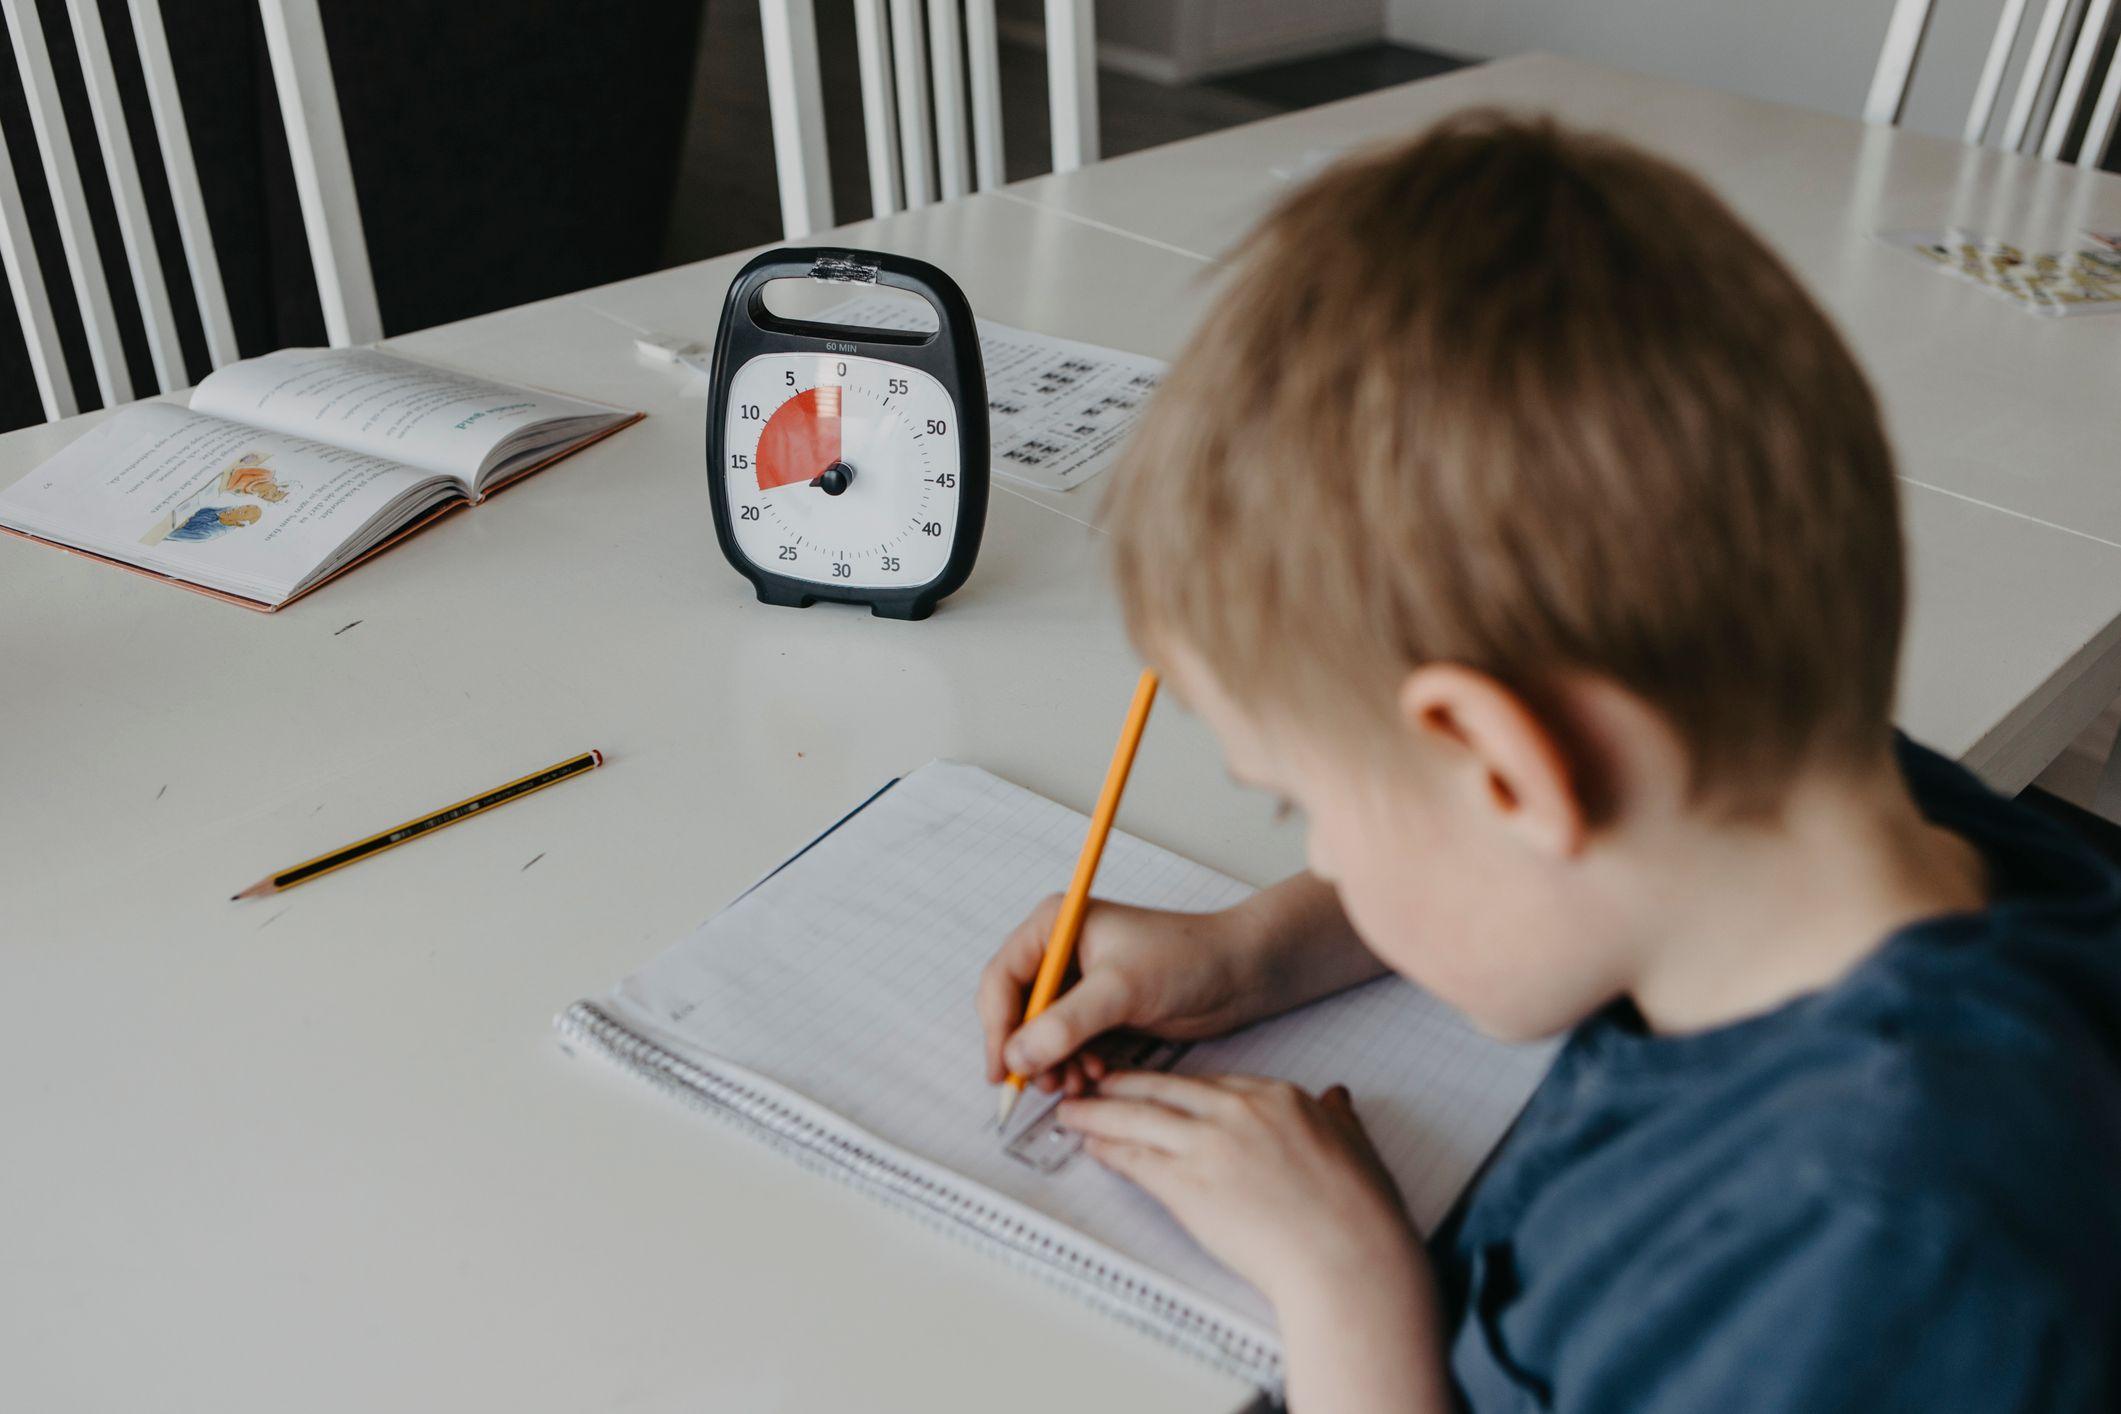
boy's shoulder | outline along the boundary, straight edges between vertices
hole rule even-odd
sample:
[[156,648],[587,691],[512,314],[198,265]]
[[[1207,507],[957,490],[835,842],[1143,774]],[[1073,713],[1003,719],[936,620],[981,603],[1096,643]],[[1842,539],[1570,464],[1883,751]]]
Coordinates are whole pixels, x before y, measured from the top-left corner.
[[1691,1036],[1650,1036],[1623,1007],[1596,1016],[1577,1030],[1442,1246],[1446,1292],[1465,1324],[1453,1366],[1468,1394],[1504,1365],[1550,1390],[1601,1391],[1636,1409],[1713,1407],[1741,1368],[1764,1407],[1861,1408],[1893,1404],[1908,1389],[1868,1362],[1893,1349],[1893,1369],[1939,1399],[1932,1407],[2104,1407],[2120,1374],[2104,1352],[2121,1313],[2112,1273],[2121,1255],[2121,969],[2121,875],[2068,834],[1913,748],[1908,772],[1926,811],[1982,848],[1995,884],[1991,907],[1904,928],[1836,986],[1746,1021]]
[[1948,1006],[1920,1010],[1905,1028],[1819,1022],[1820,1033],[1773,1065],[1703,1081],[1689,1102],[1658,1107],[1606,1154],[1596,1140],[1578,1149],[1507,1233],[1490,1226],[1460,1296],[1469,1314],[1505,1301],[1515,1309],[1453,1358],[1468,1390],[1486,1364],[1541,1371],[1549,1408],[1867,1410],[2108,1409],[2121,1389],[2121,1364],[2110,1335],[2121,1326],[2121,1291],[2112,1280],[2121,1249],[2121,1081],[2113,1057],[2043,1040],[1995,1015]]
[[2061,922],[2007,906],[1907,929],[1834,990],[1716,1034],[1673,1039],[1646,1037],[1616,1017],[1595,1019],[1567,1047],[1555,1080],[1576,1097],[1551,1109],[1557,1174],[1636,1180],[1674,1200],[1657,1224],[1668,1234],[1683,1233],[1688,1221],[1758,1228],[1823,1220],[1881,1224],[1899,1240],[2054,1265],[2056,1275],[2093,1252],[2102,1266],[2121,1257],[2121,1128],[2121,907],[2102,924],[2084,916]]
[[2109,1180],[2121,1167],[2121,872],[2056,823],[1994,793],[1953,763],[1903,742],[1902,765],[1926,814],[1976,844],[1991,869],[1992,902],[1981,911],[1928,920],[1899,931],[1838,986],[1736,1032],[1730,1054],[1698,1076],[1735,1107],[1753,1097],[1738,1125],[1760,1149],[1748,1180],[1772,1182],[1792,1200],[1808,1196],[1854,1211],[1868,1204],[1903,1227],[1934,1226],[1939,1236],[2028,1244],[2032,1250],[2121,1244],[2121,1194]]
[[[1931,926],[1892,945],[1909,956],[1892,962],[1743,1075],[1733,1075],[1729,1101],[1756,1084],[1757,1101],[1733,1126],[1759,1154],[1731,1196],[1745,1203],[1771,1193],[1780,1204],[1888,1223],[1906,1237],[1962,1249],[1974,1246],[2064,1268],[2094,1251],[2101,1265],[2121,1255],[2121,1193],[2111,1181],[2121,1170],[2121,1030],[2114,1025],[2121,1000],[2121,926],[2102,939],[2053,937],[2022,923],[1983,917]],[[2106,952],[2102,965],[2068,955],[2079,950]]]

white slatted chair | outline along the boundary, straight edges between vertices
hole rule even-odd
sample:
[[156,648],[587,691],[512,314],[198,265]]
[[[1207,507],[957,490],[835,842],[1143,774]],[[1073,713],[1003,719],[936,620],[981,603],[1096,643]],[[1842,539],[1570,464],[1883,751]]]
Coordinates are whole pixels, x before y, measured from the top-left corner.
[[[334,346],[380,338],[381,324],[316,0],[260,0],[260,10],[328,336]],[[32,120],[32,128],[103,406],[134,398],[83,188],[35,0],[0,0]],[[189,382],[97,0],[67,0],[68,14],[117,222],[159,389],[168,392]],[[211,363],[216,368],[238,357],[230,314],[203,202],[158,0],[129,0],[133,32],[187,266]],[[69,416],[78,410],[5,137],[0,134],[0,251],[47,419]]]
[[[1994,140],[2003,148],[2096,166],[2111,145],[2121,116],[2121,62],[2108,53],[2102,80],[2095,71],[2116,12],[2115,0],[2043,0],[2018,70],[2017,83]],[[1934,0],[1896,0],[1864,109],[1866,121],[1889,124],[1899,121]],[[2028,0],[2005,0],[1963,126],[1964,141],[1977,145],[1989,139],[2014,51],[2018,49],[2029,14]],[[2096,93],[2074,154],[2064,151],[2095,85]]]
[[[921,0],[853,0],[869,181],[874,214],[883,215],[1003,183],[1002,125],[994,0],[925,0],[925,39]],[[794,241],[834,224],[813,0],[760,0],[770,109],[785,235]],[[1053,169],[1063,173],[1098,159],[1093,0],[1045,0]]]

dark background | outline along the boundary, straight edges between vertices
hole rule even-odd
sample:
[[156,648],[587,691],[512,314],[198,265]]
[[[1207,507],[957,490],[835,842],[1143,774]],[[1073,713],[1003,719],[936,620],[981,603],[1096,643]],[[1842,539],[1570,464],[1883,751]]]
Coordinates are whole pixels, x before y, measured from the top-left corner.
[[[393,335],[777,239],[781,236],[756,4],[751,0],[517,0],[475,7],[461,0],[322,0],[321,11],[384,329]],[[164,0],[165,26],[241,353],[326,341],[255,0]],[[1114,155],[1455,67],[1457,60],[1375,43],[1214,82],[1166,86],[1106,70],[1099,79],[1104,152]],[[156,389],[62,0],[32,0],[41,14],[137,394]],[[192,381],[210,371],[123,0],[98,0]],[[94,381],[15,66],[0,66],[0,113],[78,398],[94,407]],[[869,215],[850,7],[826,4],[817,13],[838,220]],[[1014,179],[1047,169],[1045,58],[1036,47],[1001,45],[1008,175]],[[34,423],[42,416],[12,304],[0,300],[0,429]]]
[[[501,0],[321,0],[320,7],[384,330],[398,334],[780,239],[781,231],[756,0]],[[163,0],[164,20],[241,353],[326,341],[255,0]],[[1112,156],[1445,71],[1465,61],[1427,51],[1374,42],[1205,82],[1163,85],[1107,68],[1098,76],[1102,148]],[[136,394],[157,391],[61,0],[26,0],[41,13]],[[123,0],[98,0],[191,380],[209,371]],[[15,63],[0,64],[0,116],[78,398],[94,407],[94,381]],[[816,7],[836,220],[870,215],[850,5]],[[1000,46],[1006,173],[1011,181],[1047,170],[1049,141],[1043,52],[1005,38]],[[42,417],[11,301],[0,301],[0,430]]]
[[[326,0],[322,14],[385,331],[401,332],[656,268],[661,259],[699,32],[700,0],[513,0],[505,6],[466,6],[459,0],[391,0],[387,5]],[[164,6],[166,29],[240,349],[247,355],[325,338],[255,0],[174,0]],[[148,360],[62,0],[39,0],[108,280],[140,393],[151,392]],[[99,0],[192,378],[209,371],[123,0]],[[77,388],[92,402],[93,380],[16,70],[11,62],[0,76],[0,112]],[[42,417],[11,303],[0,311],[0,428]]]

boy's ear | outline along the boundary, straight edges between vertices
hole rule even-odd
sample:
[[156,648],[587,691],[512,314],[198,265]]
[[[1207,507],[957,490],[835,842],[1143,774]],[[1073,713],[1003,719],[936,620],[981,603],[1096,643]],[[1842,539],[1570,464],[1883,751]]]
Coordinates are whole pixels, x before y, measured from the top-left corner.
[[1574,857],[1583,847],[1590,825],[1586,799],[1558,735],[1521,697],[1488,675],[1456,664],[1438,663],[1420,666],[1406,676],[1399,691],[1400,718],[1412,734],[1436,747],[1447,772],[1468,772],[1467,785],[1498,819],[1537,848],[1558,857]]

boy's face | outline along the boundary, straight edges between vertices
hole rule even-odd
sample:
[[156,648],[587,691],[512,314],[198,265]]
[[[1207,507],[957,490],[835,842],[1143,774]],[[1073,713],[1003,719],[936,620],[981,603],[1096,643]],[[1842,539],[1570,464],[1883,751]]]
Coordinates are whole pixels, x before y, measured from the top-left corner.
[[1459,1009],[1485,1032],[1512,1041],[1552,1035],[1579,1021],[1620,992],[1618,948],[1578,868],[1530,838],[1497,803],[1478,769],[1410,730],[1393,761],[1351,760],[1359,754],[1281,720],[1265,724],[1232,702],[1197,661],[1179,654],[1173,685],[1217,734],[1230,773],[1241,782],[1276,794],[1306,817],[1308,867],[1335,887],[1343,908],[1362,941],[1386,964]]

